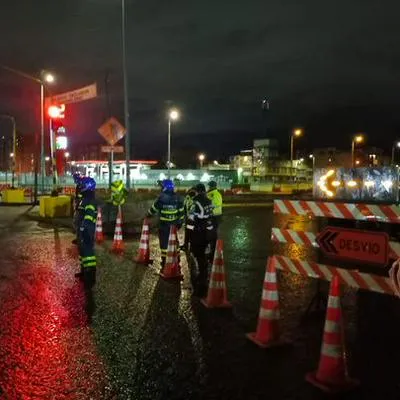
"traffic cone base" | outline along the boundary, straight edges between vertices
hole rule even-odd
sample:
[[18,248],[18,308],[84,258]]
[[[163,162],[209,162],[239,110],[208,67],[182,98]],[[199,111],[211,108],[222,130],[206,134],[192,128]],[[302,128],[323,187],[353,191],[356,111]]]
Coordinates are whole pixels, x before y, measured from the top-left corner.
[[172,275],[168,274],[163,273],[165,272],[160,272],[159,275],[165,280],[169,280],[182,281],[184,278],[182,274],[181,273],[177,273]]
[[306,374],[306,381],[310,383],[325,392],[330,394],[334,394],[342,392],[349,391],[359,386],[360,382],[357,380],[351,378],[347,378],[346,382],[338,384],[327,384],[326,382],[322,382],[318,380],[316,371]]
[[212,308],[232,308],[232,304],[228,301],[224,300],[216,305],[211,304],[213,303],[208,303],[207,298],[203,298],[202,300],[201,298],[201,303],[206,307],[211,309]]
[[267,342],[264,343],[257,339],[257,334],[256,332],[252,332],[245,335],[246,337],[258,346],[262,348],[270,348],[282,346],[286,346],[291,344],[292,343],[288,340],[280,339],[275,340],[271,340]]

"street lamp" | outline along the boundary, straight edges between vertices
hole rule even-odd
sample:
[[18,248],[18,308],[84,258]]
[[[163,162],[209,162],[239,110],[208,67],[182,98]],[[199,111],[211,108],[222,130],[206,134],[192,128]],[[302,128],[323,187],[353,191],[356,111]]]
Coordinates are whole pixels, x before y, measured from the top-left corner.
[[357,135],[353,137],[352,144],[351,157],[352,161],[352,165],[353,169],[355,165],[355,159],[354,161],[355,153],[355,145],[356,143],[359,144],[363,142],[364,140],[364,136],[362,135]]
[[294,138],[302,136],[303,132],[303,129],[297,128],[291,132],[290,139],[290,152],[291,168],[293,171],[293,163],[294,145]]
[[312,154],[310,154],[309,157],[309,159],[312,159],[312,167],[314,173],[315,165],[315,156]]
[[14,117],[9,115],[3,114],[5,115],[0,115],[0,118],[8,119],[12,124],[12,130],[13,146],[12,151],[10,155],[10,158],[12,158],[12,188],[14,188],[15,179],[16,159],[15,161],[16,149],[16,122]]
[[171,157],[171,122],[179,119],[179,111],[176,109],[171,109],[168,114],[168,147],[167,162],[168,174],[168,178],[170,178]]
[[395,141],[392,147],[392,150],[391,165],[394,165],[395,153],[395,149],[398,148],[399,150],[400,146],[400,141],[397,141],[396,143]]
[[4,65],[0,65],[1,68],[10,72],[16,74],[25,78],[29,80],[40,84],[40,98],[41,106],[40,104],[41,116],[41,141],[40,139],[41,147],[41,178],[42,194],[44,190],[45,169],[44,142],[44,106],[45,84],[51,84],[55,82],[55,78],[53,74],[43,71],[40,74],[39,78],[26,73]]
[[200,168],[204,167],[203,166],[204,161],[206,157],[205,154],[202,153],[198,155],[198,157],[200,164]]

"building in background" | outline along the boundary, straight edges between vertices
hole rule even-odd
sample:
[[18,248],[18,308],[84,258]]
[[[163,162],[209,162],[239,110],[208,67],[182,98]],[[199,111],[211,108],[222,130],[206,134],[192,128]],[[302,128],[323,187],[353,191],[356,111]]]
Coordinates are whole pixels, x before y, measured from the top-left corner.
[[278,141],[274,139],[268,139],[255,139],[253,142],[253,167],[252,176],[258,177],[263,178],[267,173],[268,166],[272,161],[276,161],[279,157],[278,146]]
[[[314,164],[315,168],[326,168],[330,167],[337,168],[352,168],[352,156],[351,151],[346,151],[338,149],[334,147],[328,147],[324,148],[318,148],[313,150]],[[384,155],[383,149],[369,146],[362,146],[354,150],[354,167],[381,166],[390,165],[390,158]]]

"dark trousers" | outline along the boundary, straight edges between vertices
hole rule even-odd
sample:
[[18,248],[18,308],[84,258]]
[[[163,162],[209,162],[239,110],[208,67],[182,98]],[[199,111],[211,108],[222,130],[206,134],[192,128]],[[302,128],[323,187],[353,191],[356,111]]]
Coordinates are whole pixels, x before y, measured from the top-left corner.
[[185,234],[184,245],[185,249],[188,249],[190,244],[190,237],[192,230],[186,228],[185,230]]
[[204,295],[207,289],[208,283],[208,266],[206,254],[206,249],[209,243],[206,231],[202,231],[198,232],[194,231],[191,234],[191,251],[196,261],[198,267],[197,276],[194,281],[196,286],[195,289],[200,292],[200,295]]
[[161,252],[161,263],[163,267],[165,264],[168,246],[169,237],[170,233],[170,229],[171,225],[170,224],[166,224],[160,223],[158,232],[160,248]]
[[79,255],[81,270],[83,274],[85,287],[89,288],[93,287],[96,281],[96,269],[97,263],[95,254],[94,250],[95,240],[95,226],[92,230],[84,229],[85,230],[78,229],[78,243]]

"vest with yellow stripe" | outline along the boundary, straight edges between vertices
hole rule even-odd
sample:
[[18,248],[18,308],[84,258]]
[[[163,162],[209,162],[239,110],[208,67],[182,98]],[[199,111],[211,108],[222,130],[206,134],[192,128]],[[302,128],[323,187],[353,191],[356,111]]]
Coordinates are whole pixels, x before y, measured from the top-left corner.
[[184,206],[183,201],[181,197],[175,193],[171,192],[163,192],[156,200],[151,207],[148,212],[149,215],[154,215],[158,214],[160,218],[160,223],[163,224],[178,225],[182,224],[184,217]]
[[94,196],[84,197],[81,202],[80,206],[81,218],[81,227],[91,232],[95,232],[96,223],[97,215],[97,205],[95,201]]

